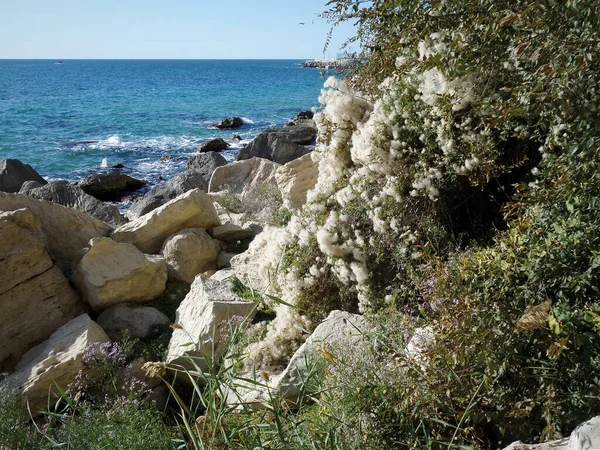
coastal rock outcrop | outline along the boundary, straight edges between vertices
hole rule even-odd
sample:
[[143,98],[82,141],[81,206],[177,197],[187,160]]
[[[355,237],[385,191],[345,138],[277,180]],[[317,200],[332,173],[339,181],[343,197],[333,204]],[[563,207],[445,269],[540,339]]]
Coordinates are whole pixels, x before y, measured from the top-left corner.
[[169,275],[171,277],[191,284],[196,276],[201,273],[216,268],[216,260],[221,248],[219,242],[211,238],[209,234],[202,228],[185,229],[171,236],[165,240],[161,252],[167,263]]
[[209,369],[208,360],[216,363],[220,360],[226,350],[233,328],[240,320],[251,314],[255,306],[253,302],[244,301],[232,292],[230,284],[200,277],[196,277],[190,291],[177,310],[176,321],[182,328],[176,328],[169,344],[168,355],[166,360],[171,369],[178,370],[184,368],[193,369],[190,359],[195,357],[194,361],[201,369],[205,370]]
[[113,226],[119,226],[127,221],[121,215],[117,207],[103,202],[84,192],[82,188],[76,185],[71,184],[64,180],[56,180],[48,183],[42,187],[32,188],[28,188],[24,184],[19,193],[35,198],[48,201],[79,210],[107,223]]
[[554,441],[535,445],[529,444],[524,444],[519,441],[513,443],[503,450],[554,450],[558,449],[563,450],[590,450],[600,448],[600,416],[596,416],[580,425],[573,431],[569,437]]
[[210,196],[198,189],[194,189],[185,193],[154,210],[115,230],[112,237],[115,241],[133,244],[144,253],[155,254],[159,253],[163,243],[166,238],[186,228],[200,228],[209,229],[221,224]]
[[254,157],[258,157],[270,160],[280,164],[285,164],[312,151],[312,147],[305,147],[305,145],[313,144],[316,137],[317,131],[315,128],[302,126],[287,126],[282,128],[263,131],[249,144],[240,150],[237,157],[238,161],[245,160]]
[[212,126],[221,129],[232,129],[241,127],[243,124],[243,120],[239,117],[230,117],[223,119],[220,121],[211,125]]
[[89,316],[84,314],[77,317],[62,326],[51,335],[48,340],[33,348],[26,353],[16,367],[14,373],[0,383],[0,387],[20,394],[28,400],[32,414],[36,416],[40,414],[40,410],[47,407],[49,390],[59,397],[56,385],[66,388],[69,384],[74,382],[78,372],[81,370],[83,374],[93,376],[93,372],[83,363],[83,356],[89,344],[107,342],[109,338],[99,325],[91,320]]
[[204,153],[213,151],[218,152],[227,149],[229,145],[221,138],[217,138],[203,143],[198,147],[197,152]]
[[167,279],[167,271],[164,259],[153,255],[145,255],[134,246],[130,244],[116,242],[109,238],[95,238],[90,241],[90,247],[81,260],[72,278],[74,283],[85,301],[96,311],[101,311],[116,304],[128,302],[142,302],[151,300],[164,292]]
[[27,208],[40,222],[42,231],[45,237],[47,247],[52,258],[59,267],[68,275],[71,271],[73,266],[80,258],[79,251],[87,245],[91,238],[107,236],[112,228],[107,224],[77,210],[30,197],[22,194],[12,194],[0,192],[0,211],[13,211],[18,209]]
[[278,168],[275,174],[276,181],[283,198],[284,206],[291,210],[299,208],[306,203],[307,196],[307,192],[315,186],[318,179],[319,171],[319,167],[317,162],[313,161],[311,155],[307,154],[284,165]]
[[107,309],[98,316],[97,322],[113,341],[119,341],[125,331],[130,337],[137,338],[145,338],[158,326],[168,325],[170,322],[169,318],[154,307],[141,306],[136,304],[118,304]]
[[220,154],[216,152],[210,152],[197,155],[194,155],[189,158],[186,170],[201,174],[208,184],[213,173],[216,168],[227,164],[227,160]]
[[238,161],[215,169],[210,180],[209,187],[209,193],[217,192],[228,189],[235,193],[239,193],[243,195],[265,185],[270,184],[276,187],[275,171],[280,165],[274,162],[261,158],[252,158],[242,161]]
[[90,175],[82,179],[78,184],[84,192],[102,201],[117,201],[129,192],[134,191],[144,186],[146,183],[145,181],[136,179],[124,174],[116,173],[106,173],[102,174],[96,174]]
[[85,311],[85,306],[72,288],[63,274],[52,262],[47,252],[44,239],[39,222],[28,209],[22,209],[17,211],[0,213],[0,234],[2,238],[0,249],[0,343],[0,371],[11,370],[25,351],[50,335],[54,330]]
[[0,162],[0,191],[11,193],[15,193],[19,191],[24,182],[29,181],[35,181],[43,185],[47,183],[30,165],[22,163],[19,159],[6,159],[1,161]]

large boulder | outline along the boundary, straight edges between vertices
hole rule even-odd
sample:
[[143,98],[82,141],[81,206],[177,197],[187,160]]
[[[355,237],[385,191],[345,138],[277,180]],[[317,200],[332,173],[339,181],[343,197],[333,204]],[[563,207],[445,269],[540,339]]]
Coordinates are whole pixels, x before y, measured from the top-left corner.
[[196,276],[201,273],[216,268],[216,261],[221,249],[219,242],[211,238],[209,234],[202,228],[189,228],[181,231],[167,238],[162,247],[161,253],[165,258],[168,266],[169,276],[171,277],[191,284]]
[[215,169],[210,180],[209,187],[209,193],[217,192],[228,189],[235,193],[239,193],[244,194],[255,190],[269,184],[276,188],[275,171],[280,165],[274,162],[261,158],[252,158],[247,160],[235,162]]
[[116,304],[128,302],[142,302],[151,300],[164,292],[167,279],[166,265],[163,258],[144,254],[134,246],[130,244],[118,243],[109,238],[97,238],[90,241],[90,247],[81,260],[72,278],[74,283],[85,301],[96,311],[101,311]]
[[124,174],[116,173],[106,173],[104,174],[96,174],[90,175],[84,178],[79,182],[79,186],[88,194],[100,200],[107,201],[117,201],[127,194],[143,187],[146,183],[145,181],[136,179]]
[[255,232],[251,228],[245,227],[240,226],[232,223],[226,223],[226,224],[216,227],[211,230],[211,234],[213,238],[227,243],[250,239],[255,236]]
[[212,126],[221,129],[232,129],[241,127],[243,124],[243,120],[239,117],[229,117],[211,125]]
[[591,450],[600,448],[600,416],[597,416],[580,425],[573,431],[569,437],[555,441],[534,445],[528,444],[524,444],[519,441],[512,444],[503,450]]
[[0,247],[0,343],[0,372],[11,369],[25,351],[47,337],[60,326],[85,311],[85,307],[60,270],[54,266],[47,252],[39,221],[33,215],[29,210],[22,209],[17,211],[0,213],[0,233],[2,245]]
[[316,134],[316,130],[309,127],[300,127],[293,126],[275,130],[268,130],[259,134],[252,142],[240,150],[237,157],[238,161],[249,159],[253,157],[258,157],[270,160],[280,164],[285,164],[312,151],[312,147],[307,147],[303,145],[313,143]]
[[[36,416],[40,414],[40,409],[47,409],[49,391],[59,396],[57,385],[64,389],[71,383],[75,382],[78,372],[82,371],[83,376],[89,375],[93,377],[94,373],[83,361],[83,356],[89,344],[109,341],[108,337],[101,327],[92,321],[89,316],[84,314],[68,322],[53,333],[49,339],[27,352],[17,366],[14,373],[0,383],[0,388],[15,392],[22,395],[28,400],[32,414]],[[50,400],[55,402],[55,397]]]
[[136,219],[153,210],[173,199],[193,189],[200,189],[205,192],[208,187],[208,181],[204,176],[198,173],[189,171],[184,171],[163,184],[155,186],[147,193],[133,202],[126,215],[131,219]]
[[103,202],[90,195],[86,194],[79,186],[71,184],[64,180],[58,180],[50,182],[42,187],[32,188],[26,188],[25,183],[19,192],[35,198],[48,201],[79,210],[107,223],[113,226],[119,226],[127,221],[121,215],[117,207]]
[[12,193],[17,193],[25,181],[35,181],[43,185],[47,183],[29,164],[24,164],[20,161],[16,159],[6,159],[1,161],[0,162],[0,191]]
[[313,161],[310,154],[307,154],[286,164],[278,168],[275,174],[277,185],[282,195],[284,206],[291,210],[299,208],[306,203],[307,196],[307,192],[315,186],[319,175],[319,167],[317,162]]
[[0,192],[0,211],[12,211],[24,208],[29,209],[35,217],[39,219],[49,252],[56,265],[69,275],[73,265],[80,259],[79,251],[86,246],[90,240],[95,237],[107,236],[111,229],[109,225],[77,210],[48,202],[32,198],[22,194],[12,194]]
[[229,283],[223,283],[197,276],[192,285],[190,291],[177,310],[176,322],[181,328],[177,327],[174,331],[168,349],[167,363],[173,370],[192,369],[194,366],[189,359],[194,357],[194,361],[201,370],[208,370],[211,363],[218,363],[227,349],[233,328],[241,319],[251,315],[255,307],[253,302],[244,301],[233,293]]
[[150,335],[156,327],[162,326],[170,324],[169,318],[154,307],[147,307],[134,304],[118,304],[107,309],[98,316],[97,322],[113,341],[119,341],[125,331],[130,337],[143,339]]
[[194,155],[189,158],[186,170],[201,174],[208,184],[213,173],[216,168],[227,164],[227,160],[220,154],[216,152],[209,152],[198,155]]
[[221,138],[217,138],[203,143],[198,147],[197,152],[202,153],[211,152],[213,151],[218,152],[227,149],[229,144]]
[[116,229],[111,237],[118,242],[131,243],[145,253],[157,254],[160,250],[165,239],[181,230],[188,228],[199,228],[210,229],[221,224],[210,196],[198,189],[194,189],[185,193],[154,210]]

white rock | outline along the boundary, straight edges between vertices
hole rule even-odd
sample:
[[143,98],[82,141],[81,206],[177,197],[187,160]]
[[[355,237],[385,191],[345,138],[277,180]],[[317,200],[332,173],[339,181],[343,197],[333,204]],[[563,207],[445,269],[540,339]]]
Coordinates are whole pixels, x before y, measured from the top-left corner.
[[133,244],[145,253],[155,254],[159,252],[166,238],[186,228],[199,228],[210,229],[221,224],[210,197],[199,189],[195,189],[185,193],[135,220],[116,229],[111,237],[116,241]]
[[120,304],[109,308],[99,315],[97,322],[104,330],[113,341],[118,341],[121,337],[124,331],[134,338],[144,338],[148,336],[154,327],[162,325],[168,325],[170,322],[169,318],[154,307],[146,307],[130,304]]
[[230,268],[226,268],[218,271],[211,276],[210,279],[217,281],[223,282],[227,282],[235,275],[232,269]]
[[253,230],[249,228],[245,228],[241,226],[230,223],[226,223],[226,224],[213,228],[211,232],[213,238],[225,242],[234,242],[239,240],[243,240],[253,238],[255,234]]
[[48,392],[58,393],[54,383],[59,385],[62,389],[66,389],[69,384],[74,382],[77,374],[81,369],[84,374],[92,374],[89,367],[84,366],[82,357],[88,344],[109,341],[108,337],[104,331],[86,315],[81,315],[61,327],[46,341],[27,352],[17,366],[15,372],[0,383],[0,387],[22,394],[29,401],[32,413],[36,416],[41,408],[47,408]]
[[559,440],[535,445],[525,444],[519,442],[515,442],[503,450],[553,450],[557,449],[564,450],[592,450],[600,448],[600,416],[596,416],[588,421],[583,423],[574,430],[569,437]]
[[73,277],[73,281],[84,299],[95,311],[101,311],[113,305],[128,302],[142,302],[151,300],[164,292],[167,278],[166,264],[163,258],[150,255],[145,255],[132,245],[128,244],[118,243],[109,238],[97,238],[90,241],[90,248],[81,260]]
[[275,171],[280,165],[271,161],[261,158],[256,157],[241,161],[238,161],[216,168],[211,177],[209,185],[209,193],[216,192],[228,189],[243,196],[259,188],[269,184],[276,188]]
[[211,238],[209,234],[202,228],[189,228],[181,231],[171,236],[165,240],[161,252],[166,260],[170,277],[187,282],[191,284],[196,276],[202,272],[216,268],[216,261],[221,248],[219,242]]
[[73,262],[77,260],[78,252],[88,244],[89,240],[95,237],[107,236],[111,229],[109,225],[79,211],[45,201],[35,199],[23,194],[11,194],[0,192],[0,211],[12,211],[24,208],[28,208],[35,217],[40,221],[42,231],[45,237],[48,249],[55,262],[65,273],[69,274],[73,266]]
[[231,320],[233,316],[246,317],[253,312],[255,304],[244,300],[235,295],[227,282],[223,283],[201,277],[196,277],[190,291],[177,310],[176,323],[184,328],[174,330],[169,346],[168,355],[166,360],[170,367],[176,369],[181,367],[189,369],[193,368],[189,358],[193,358],[197,365],[203,370],[207,370],[209,366],[208,361],[218,362],[227,349],[231,330]]
[[275,175],[276,181],[283,198],[284,206],[291,210],[299,208],[306,203],[307,192],[315,186],[318,178],[319,170],[318,163],[312,160],[310,152],[309,153],[282,166],[277,169]]

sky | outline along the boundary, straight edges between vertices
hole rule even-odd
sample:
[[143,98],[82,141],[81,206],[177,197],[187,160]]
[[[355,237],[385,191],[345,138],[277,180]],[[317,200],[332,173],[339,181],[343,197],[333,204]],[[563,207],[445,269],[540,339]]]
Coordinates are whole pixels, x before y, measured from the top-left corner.
[[[61,0],[0,0],[0,59],[20,58],[27,59],[309,59],[336,56],[342,43],[354,32],[351,24],[342,25],[334,31],[332,43],[324,55],[323,48],[330,25],[318,16],[326,7],[326,0]],[[358,50],[355,43],[352,50]]]

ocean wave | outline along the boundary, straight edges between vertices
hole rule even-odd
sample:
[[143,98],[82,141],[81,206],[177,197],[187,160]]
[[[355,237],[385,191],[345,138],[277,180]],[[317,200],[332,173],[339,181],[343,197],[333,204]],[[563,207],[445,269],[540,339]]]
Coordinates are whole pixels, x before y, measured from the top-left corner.
[[250,124],[254,124],[257,123],[253,120],[246,117],[244,117],[242,116],[241,118],[244,123]]

